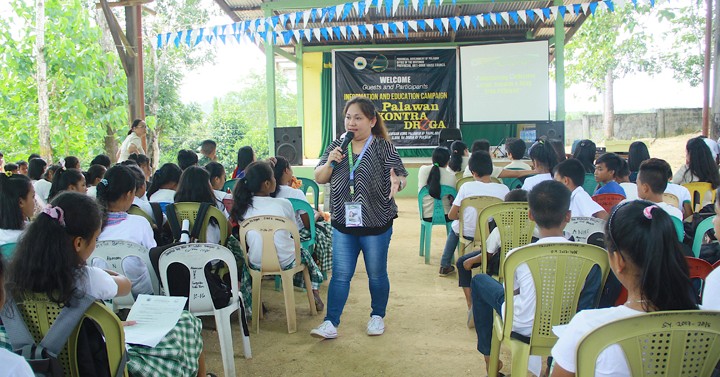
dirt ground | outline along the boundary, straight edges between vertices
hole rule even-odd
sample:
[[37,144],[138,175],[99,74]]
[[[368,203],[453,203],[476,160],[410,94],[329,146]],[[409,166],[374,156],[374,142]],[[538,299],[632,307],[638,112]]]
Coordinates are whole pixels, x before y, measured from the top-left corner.
[[[321,341],[310,336],[309,331],[322,322],[325,313],[311,316],[305,293],[295,290],[298,333],[288,334],[282,292],[276,292],[272,281],[263,281],[264,300],[270,311],[260,324],[260,334],[251,333],[253,359],[243,359],[237,320],[233,324],[235,360],[238,376],[429,376],[486,375],[484,361],[476,349],[475,331],[466,327],[467,308],[455,274],[445,277],[438,277],[439,260],[445,240],[444,227],[435,227],[433,231],[431,260],[429,265],[424,264],[424,258],[419,257],[419,229],[417,199],[399,199],[400,214],[395,223],[390,249],[388,266],[391,288],[386,318],[386,332],[382,336],[370,337],[365,334],[365,327],[371,311],[367,277],[362,259],[359,260],[337,339]],[[675,170],[685,161],[684,145],[693,134],[664,139],[646,139],[651,156],[666,159]],[[222,376],[223,370],[219,350],[217,333],[211,330],[203,330],[208,370]],[[503,350],[504,373],[510,373],[507,350]],[[321,295],[325,300],[327,293],[327,281],[321,288]]]

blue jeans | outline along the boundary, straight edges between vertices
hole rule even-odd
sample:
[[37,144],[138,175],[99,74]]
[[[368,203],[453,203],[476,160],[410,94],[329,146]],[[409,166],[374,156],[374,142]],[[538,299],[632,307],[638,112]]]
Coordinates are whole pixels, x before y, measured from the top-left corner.
[[373,236],[356,236],[343,233],[333,228],[332,242],[333,246],[333,269],[328,291],[326,320],[331,321],[336,328],[340,323],[340,318],[347,300],[350,288],[350,282],[354,274],[360,251],[362,250],[369,281],[369,287],[371,298],[372,315],[385,316],[390,286],[387,271],[387,256],[393,228],[388,229],[385,233]]
[[488,275],[484,274],[477,274],[472,279],[471,285],[472,299],[472,306],[475,328],[477,336],[477,350],[485,356],[490,356],[493,325],[493,310],[500,314],[502,305],[505,301],[503,285]]
[[[441,267],[447,267],[451,266],[452,257],[456,249],[459,242],[459,235],[452,230],[448,233],[445,247],[441,259]],[[475,239],[472,237],[463,237],[467,240],[472,241]]]

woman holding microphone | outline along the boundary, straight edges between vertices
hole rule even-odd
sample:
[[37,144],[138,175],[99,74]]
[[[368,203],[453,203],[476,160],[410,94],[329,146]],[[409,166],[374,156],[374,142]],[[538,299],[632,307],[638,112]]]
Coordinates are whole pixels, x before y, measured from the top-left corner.
[[[333,269],[328,291],[326,320],[311,332],[312,336],[324,339],[336,338],[341,315],[349,294],[350,284],[361,250],[364,259],[368,276],[372,311],[367,327],[367,335],[382,335],[384,331],[384,319],[389,293],[389,281],[387,273],[387,259],[393,221],[397,216],[397,206],[394,200],[395,194],[405,188],[407,173],[395,148],[392,144],[382,119],[371,101],[363,97],[355,97],[347,102],[344,109],[345,138],[336,140],[328,146],[315,170],[315,180],[320,184],[331,183],[332,226],[333,230]],[[347,150],[342,149],[342,145],[347,145]],[[343,139],[352,139],[348,143]]]

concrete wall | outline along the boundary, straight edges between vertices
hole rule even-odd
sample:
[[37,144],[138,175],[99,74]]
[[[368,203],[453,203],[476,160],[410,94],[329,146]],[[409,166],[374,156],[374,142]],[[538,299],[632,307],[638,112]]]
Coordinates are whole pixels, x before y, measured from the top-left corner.
[[[615,139],[628,140],[643,138],[656,138],[669,137],[699,131],[701,127],[702,115],[702,109],[698,108],[688,109],[659,109],[654,112],[642,113],[615,114]],[[602,114],[592,114],[590,115],[583,115],[581,119],[570,120],[565,123],[566,141],[571,144],[573,140],[584,139],[590,139],[594,141],[600,141],[605,139],[602,118]]]

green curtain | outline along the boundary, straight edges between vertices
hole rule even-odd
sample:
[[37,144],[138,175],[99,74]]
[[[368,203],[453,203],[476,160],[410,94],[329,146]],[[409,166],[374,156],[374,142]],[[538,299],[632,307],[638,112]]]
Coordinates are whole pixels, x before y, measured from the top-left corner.
[[332,54],[329,52],[323,52],[323,63],[321,77],[321,139],[320,158],[333,139],[333,130],[332,89]]

